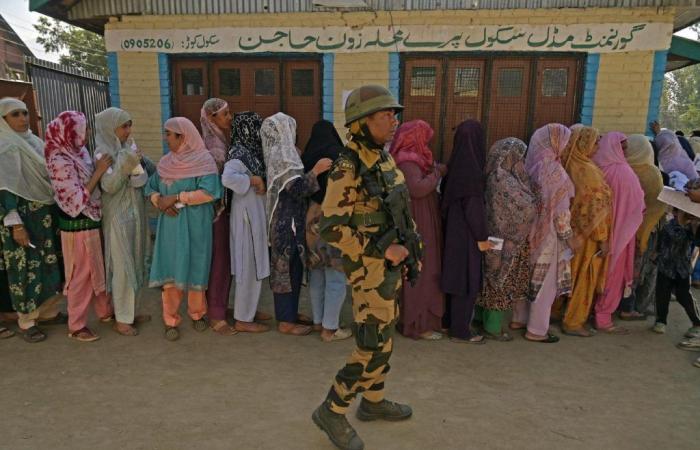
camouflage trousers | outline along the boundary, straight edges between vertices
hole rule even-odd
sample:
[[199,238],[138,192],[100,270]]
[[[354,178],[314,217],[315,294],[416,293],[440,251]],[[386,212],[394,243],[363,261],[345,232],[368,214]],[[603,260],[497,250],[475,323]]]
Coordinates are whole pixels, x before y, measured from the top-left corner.
[[352,400],[360,393],[370,402],[380,402],[384,397],[384,381],[390,369],[389,361],[393,348],[393,334],[398,314],[397,293],[401,283],[400,269],[387,269],[382,259],[363,257],[363,268],[348,274],[348,280],[352,286],[352,296],[354,320],[352,328],[355,337],[356,345],[346,364],[337,374],[326,399],[327,406],[335,413],[345,414]]

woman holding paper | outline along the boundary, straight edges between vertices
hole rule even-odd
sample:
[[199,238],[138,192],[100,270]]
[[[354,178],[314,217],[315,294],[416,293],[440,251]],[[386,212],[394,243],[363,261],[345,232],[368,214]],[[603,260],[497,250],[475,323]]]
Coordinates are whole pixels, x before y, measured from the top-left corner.
[[152,204],[160,210],[157,229],[154,255],[150,275],[149,287],[162,286],[163,317],[166,339],[173,341],[179,338],[178,327],[182,320],[178,312],[184,291],[188,290],[188,314],[196,331],[203,332],[209,327],[204,317],[207,311],[205,292],[208,286],[212,247],[212,224],[214,216],[214,202],[220,198],[222,190],[215,161],[206,148],[196,128],[188,118],[175,117],[167,120],[164,126],[169,152],[159,160],[156,173],[150,177],[145,192]]
[[424,245],[421,275],[414,286],[404,283],[400,296],[400,319],[398,328],[403,335],[416,339],[437,340],[443,336],[439,333],[444,312],[444,297],[439,286],[442,262],[442,226],[439,213],[439,201],[436,189],[447,172],[447,166],[434,162],[432,152],[428,145],[434,133],[429,124],[421,120],[413,120],[405,123],[399,127],[392,141],[390,152],[399,168],[404,174],[411,199],[411,213]]
[[503,341],[509,341],[513,338],[507,333],[502,333],[502,322],[505,311],[511,310],[516,302],[527,302],[530,272],[529,249],[528,239],[536,214],[536,197],[524,165],[524,158],[527,148],[524,142],[515,138],[508,138],[496,142],[488,153],[484,172],[486,177],[486,222],[489,235],[504,240],[500,251],[490,251],[485,253],[484,287],[477,301],[477,318],[481,319],[485,337]]
[[96,140],[95,158],[109,156],[114,162],[100,180],[102,191],[103,230],[106,280],[107,290],[112,296],[116,321],[113,328],[118,333],[125,336],[134,336],[139,333],[133,324],[149,321],[150,315],[135,315],[138,305],[138,293],[146,279],[146,261],[150,253],[150,242],[143,190],[149,175],[156,171],[153,163],[142,155],[130,138],[132,123],[131,116],[122,109],[110,107],[95,116]]
[[592,127],[578,126],[572,128],[572,135],[562,157],[563,164],[575,187],[575,195],[571,204],[571,225],[575,236],[581,240],[581,246],[575,253],[571,263],[572,273],[572,291],[562,319],[562,331],[569,336],[590,337],[594,334],[586,326],[596,293],[600,293],[605,283],[605,276],[607,268],[607,258],[612,221],[612,208],[613,194],[604,177],[602,172],[591,159],[597,150],[599,135],[598,131]]
[[519,300],[516,304],[510,329],[526,329],[525,339],[535,342],[548,343],[556,343],[560,338],[548,332],[552,304],[557,297],[571,292],[571,274],[570,261],[577,246],[574,240],[570,222],[570,202],[574,195],[574,185],[561,164],[561,155],[569,140],[572,131],[560,124],[549,124],[535,131],[530,141],[525,163],[526,170],[539,194],[538,213],[529,237],[530,255],[533,272],[530,282],[530,302]]

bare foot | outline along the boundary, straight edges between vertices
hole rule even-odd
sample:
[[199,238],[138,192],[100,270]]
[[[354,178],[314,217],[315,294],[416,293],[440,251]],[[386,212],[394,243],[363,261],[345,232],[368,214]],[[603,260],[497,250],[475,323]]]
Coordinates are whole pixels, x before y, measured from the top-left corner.
[[226,320],[210,320],[210,326],[214,332],[222,336],[231,336],[236,334],[239,332],[235,328],[229,325]]
[[138,330],[130,324],[123,323],[119,322],[115,322],[113,326],[114,331],[118,333],[123,336],[134,336],[138,335]]
[[287,322],[279,322],[278,327],[278,331],[283,334],[298,336],[302,336],[307,335],[311,332],[312,328],[310,326],[300,325],[295,323]]
[[512,330],[521,330],[526,328],[526,324],[518,322],[514,322],[514,321],[509,324],[509,328]]

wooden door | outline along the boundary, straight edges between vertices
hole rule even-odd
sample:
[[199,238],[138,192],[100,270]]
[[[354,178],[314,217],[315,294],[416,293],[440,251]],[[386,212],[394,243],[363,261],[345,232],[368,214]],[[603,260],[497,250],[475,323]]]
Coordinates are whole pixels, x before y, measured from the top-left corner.
[[401,117],[402,123],[412,120],[421,119],[429,123],[435,132],[433,139],[430,145],[436,157],[439,157],[439,150],[442,139],[440,114],[441,116],[442,99],[443,69],[442,60],[437,58],[413,58],[406,61],[403,80],[403,99],[405,108]]
[[560,123],[569,126],[575,122],[576,100],[576,95],[578,83],[579,67],[579,60],[571,58],[542,58],[537,61],[537,74],[533,122],[533,130],[550,123]]
[[487,127],[487,146],[489,147],[496,141],[508,137],[516,137],[527,141],[528,122],[530,71],[531,60],[527,58],[497,58],[492,62],[489,110]]
[[293,117],[297,123],[297,146],[303,150],[310,136],[312,126],[321,119],[321,93],[320,66],[318,61],[285,61],[284,66],[284,107],[285,113]]
[[482,120],[482,109],[485,72],[485,59],[450,59],[447,65],[446,84],[446,112],[442,126],[442,151],[441,158],[443,162],[449,161],[453,145],[455,130],[462,122],[469,119]]
[[175,102],[174,107],[175,114],[189,119],[200,129],[200,111],[203,104],[209,97],[208,67],[205,60],[182,60],[173,62],[173,71],[174,85],[173,89]]

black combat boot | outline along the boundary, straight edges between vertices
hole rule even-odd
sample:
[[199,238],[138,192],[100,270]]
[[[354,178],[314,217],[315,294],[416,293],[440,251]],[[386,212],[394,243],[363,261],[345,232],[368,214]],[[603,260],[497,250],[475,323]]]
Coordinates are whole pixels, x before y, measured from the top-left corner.
[[381,419],[389,421],[401,421],[410,418],[412,414],[412,410],[410,406],[397,403],[386,400],[383,400],[377,403],[369,402],[363,398],[357,410],[357,419],[364,421],[372,421]]
[[349,423],[344,415],[335,413],[328,408],[324,402],[313,412],[312,419],[317,426],[328,435],[329,438],[336,447],[342,450],[364,450],[364,444],[354,429]]

